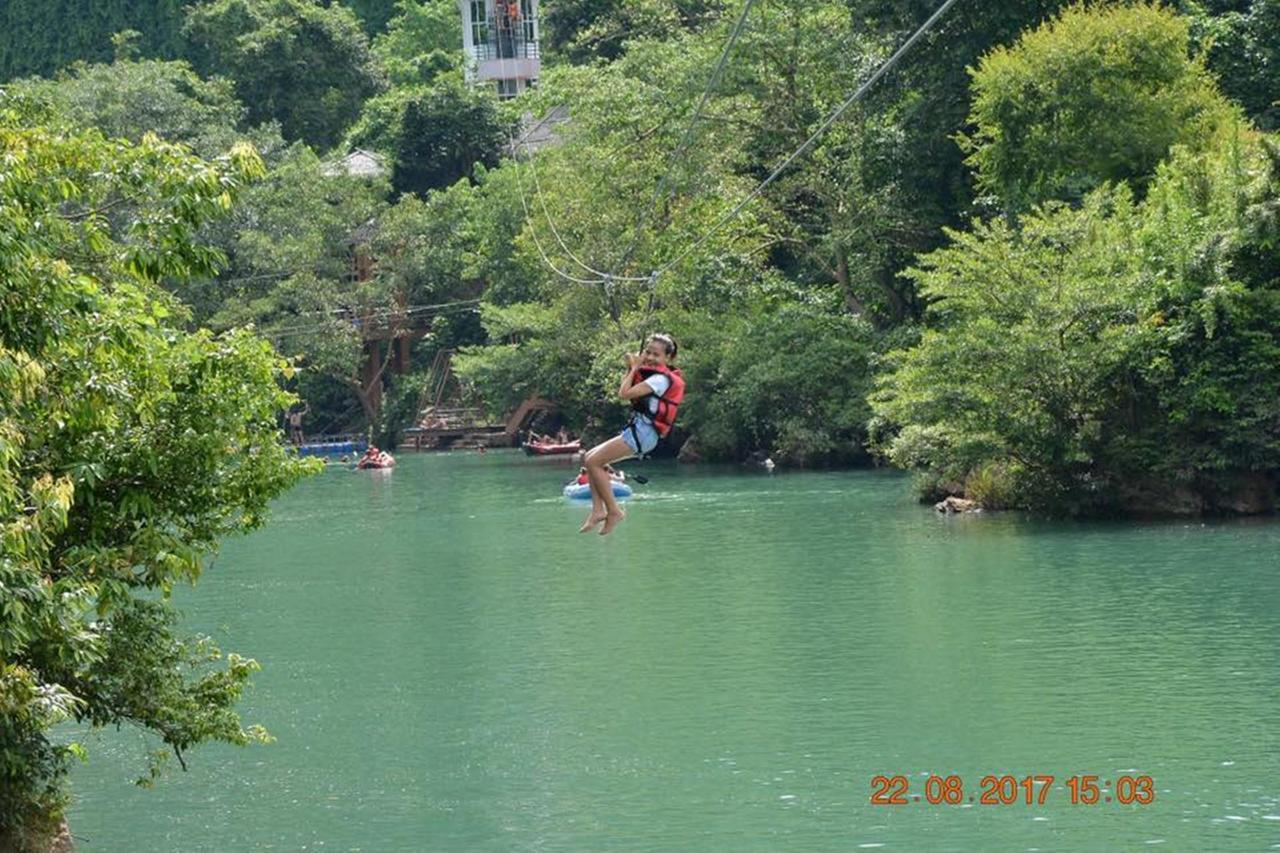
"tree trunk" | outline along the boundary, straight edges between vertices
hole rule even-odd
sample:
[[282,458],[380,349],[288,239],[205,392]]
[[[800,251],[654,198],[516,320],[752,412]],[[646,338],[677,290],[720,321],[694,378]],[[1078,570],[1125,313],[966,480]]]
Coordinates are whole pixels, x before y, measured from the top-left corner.
[[853,291],[852,284],[850,280],[847,253],[843,246],[836,246],[836,274],[843,296],[846,310],[855,315],[861,315],[865,313],[865,305],[856,295]]
[[875,278],[879,287],[888,298],[893,325],[901,322],[910,314],[910,309],[903,297],[894,286],[894,273],[886,266],[876,271]]

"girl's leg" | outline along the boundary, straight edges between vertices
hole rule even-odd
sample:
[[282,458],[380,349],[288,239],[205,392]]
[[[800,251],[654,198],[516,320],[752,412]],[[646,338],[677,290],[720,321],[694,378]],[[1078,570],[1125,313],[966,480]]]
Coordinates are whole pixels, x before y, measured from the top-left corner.
[[590,490],[592,505],[591,511],[580,528],[579,533],[586,533],[605,520],[607,512],[603,501],[598,495],[594,484],[588,474],[588,483]]
[[604,466],[615,463],[634,455],[635,451],[619,436],[599,445],[588,454],[586,464],[589,479],[592,485],[593,495],[598,495],[604,504],[605,512],[604,524],[600,535],[608,535],[625,516],[621,510],[613,494],[611,480]]
[[[607,508],[588,467],[587,473],[592,502],[592,510],[581,526],[579,532],[586,533],[607,519]],[[593,453],[605,447],[610,442],[605,442],[582,455],[583,466],[587,465],[587,458]]]

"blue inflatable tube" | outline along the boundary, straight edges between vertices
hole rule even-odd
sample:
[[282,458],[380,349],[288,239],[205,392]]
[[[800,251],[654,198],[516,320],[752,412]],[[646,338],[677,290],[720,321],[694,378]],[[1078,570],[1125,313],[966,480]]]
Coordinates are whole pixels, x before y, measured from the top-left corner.
[[[573,483],[564,487],[564,497],[574,500],[591,500],[590,485]],[[632,496],[634,490],[624,482],[613,481],[612,486],[613,495],[617,498],[623,499]]]

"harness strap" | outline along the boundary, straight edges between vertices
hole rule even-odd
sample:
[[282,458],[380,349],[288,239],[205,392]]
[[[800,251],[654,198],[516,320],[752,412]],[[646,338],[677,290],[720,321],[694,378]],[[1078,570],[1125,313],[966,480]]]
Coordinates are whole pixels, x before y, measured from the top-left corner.
[[[636,426],[638,418],[634,413],[624,430],[629,430],[635,443],[637,458],[642,460],[650,454],[642,449],[642,443]],[[659,435],[659,441],[662,439]]]

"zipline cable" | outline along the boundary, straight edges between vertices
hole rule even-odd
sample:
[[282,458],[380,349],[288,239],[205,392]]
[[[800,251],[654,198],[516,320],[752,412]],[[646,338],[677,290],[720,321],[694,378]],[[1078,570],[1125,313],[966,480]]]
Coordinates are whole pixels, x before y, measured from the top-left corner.
[[510,142],[513,147],[513,168],[518,188],[522,208],[525,215],[525,222],[529,227],[529,231],[539,255],[544,264],[555,273],[562,278],[577,284],[596,285],[607,282],[608,277],[597,273],[597,277],[593,279],[584,279],[566,272],[555,265],[544,250],[533,223],[520,174],[518,162],[518,155],[515,154],[514,147],[517,143],[513,135]]
[[603,281],[646,281],[647,278],[620,276],[598,270],[583,262],[566,244],[562,238],[548,209],[542,191],[536,165],[536,151],[530,158],[530,167],[535,187],[535,192],[545,218],[557,242],[568,257],[582,269],[599,277]]
[[[656,188],[652,213],[656,214],[663,201],[664,192],[680,156],[693,138],[693,132],[712,93],[718,84],[732,49],[745,27],[745,23],[756,0],[747,0],[715,67],[704,88],[689,124],[680,140],[668,158],[667,167]],[[562,237],[547,206],[538,175],[535,153],[531,154],[529,170],[532,175],[538,201],[548,225],[556,241],[567,256],[583,270],[597,276],[604,282],[653,283],[653,276],[626,276],[599,270],[582,261],[568,246]],[[643,220],[643,213],[639,213],[635,227],[636,235],[618,267],[624,267],[639,243],[639,227]],[[528,136],[526,131],[519,140],[519,150],[525,150]],[[517,142],[512,140],[513,157],[518,157]],[[506,72],[506,57],[501,57],[500,66]]]
[[[655,216],[664,202],[664,192],[679,160],[693,138],[694,131],[713,92],[718,85],[732,50],[743,31],[750,12],[757,0],[746,0],[742,10],[721,53],[713,72],[708,79],[685,132],[668,158],[667,167],[656,188],[651,216]],[[625,266],[639,243],[642,214],[639,214],[635,226],[635,235],[630,246],[623,256],[620,266]],[[651,281],[652,275],[641,280]]]
[[[657,212],[663,201],[664,191],[680,156],[692,140],[694,130],[713,91],[718,84],[733,47],[744,29],[749,13],[757,0],[747,0],[712,73],[705,86],[690,122],[679,142],[668,158],[667,167],[655,190],[653,213]],[[535,152],[530,157],[530,167],[539,204],[556,241],[565,254],[583,270],[596,276],[604,283],[617,282],[646,283],[655,284],[653,276],[626,276],[599,270],[582,261],[568,246],[562,237],[546,204],[537,170]],[[624,255],[620,266],[624,266],[639,243],[639,227],[643,218],[642,214],[637,218],[635,239]],[[513,159],[518,160],[519,151],[526,149],[527,131],[518,142],[512,138]],[[499,43],[500,65],[505,75],[507,71],[506,61]],[[518,179],[518,163],[514,163]],[[522,204],[528,209],[522,194]]]
[[840,117],[851,106],[863,97],[867,91],[896,65],[900,60],[958,0],[946,0],[941,5],[919,29],[848,98],[834,111],[804,143],[789,156],[742,201],[720,219],[705,233],[676,257],[656,270],[655,275],[660,275],[676,265],[709,239],[725,225],[737,217],[748,204],[756,198],[794,162],[810,150],[816,142]]
[[[680,158],[694,137],[694,131],[713,92],[718,86],[732,50],[743,31],[756,0],[747,0],[722,50],[716,65],[706,84],[684,133],[669,157],[666,170],[657,185],[650,217],[656,217],[662,206],[667,200],[666,187]],[[644,326],[648,325],[655,311],[657,287],[659,273],[655,270],[646,280],[649,286],[648,303],[641,328],[640,349],[644,347]],[[625,267],[640,242],[643,214],[638,212],[634,228],[634,235],[631,243],[619,262],[619,267]]]

